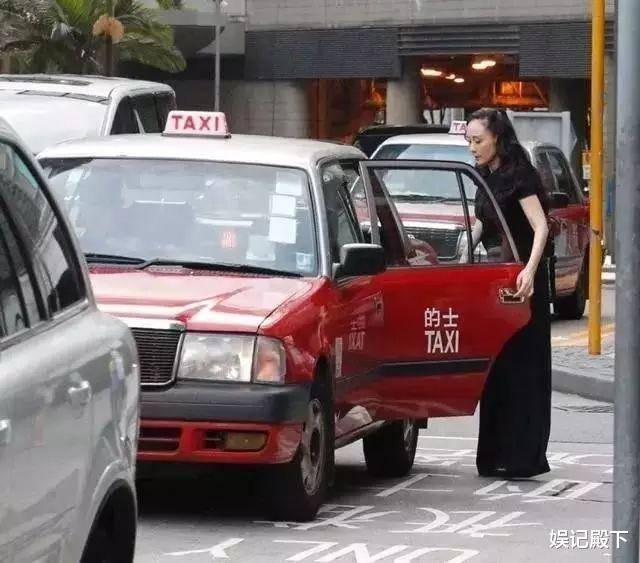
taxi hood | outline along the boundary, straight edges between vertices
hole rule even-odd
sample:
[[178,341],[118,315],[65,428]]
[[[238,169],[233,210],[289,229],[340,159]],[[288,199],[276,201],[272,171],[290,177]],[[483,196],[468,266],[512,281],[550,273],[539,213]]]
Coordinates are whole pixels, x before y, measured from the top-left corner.
[[[312,289],[315,280],[311,278],[293,278],[205,271],[163,267],[150,267],[144,270],[110,266],[90,266],[90,276],[98,307],[103,311],[121,318],[177,320],[185,324],[188,330],[203,331],[257,332],[262,322],[276,309],[290,299]],[[130,323],[135,327],[135,320]]]

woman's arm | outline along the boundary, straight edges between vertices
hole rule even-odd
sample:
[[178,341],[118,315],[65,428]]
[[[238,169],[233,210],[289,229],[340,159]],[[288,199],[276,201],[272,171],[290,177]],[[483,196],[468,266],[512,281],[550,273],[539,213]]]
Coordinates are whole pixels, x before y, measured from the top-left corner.
[[[476,247],[480,241],[482,236],[483,226],[481,221],[476,218],[475,222],[471,230],[472,246],[471,252],[473,253]],[[463,236],[460,247],[460,254],[459,263],[468,263],[469,259],[468,244],[468,236]]]
[[531,254],[527,265],[519,275],[517,279],[517,290],[516,297],[524,297],[529,298],[533,293],[535,273],[538,267],[544,252],[548,236],[548,227],[546,217],[539,199],[537,195],[531,195],[520,200],[520,203],[527,218],[534,232],[534,239]]
[[471,235],[472,233],[472,243],[473,247],[472,250],[474,250],[480,241],[482,236],[483,230],[483,225],[480,220],[476,218],[475,222],[472,228]]

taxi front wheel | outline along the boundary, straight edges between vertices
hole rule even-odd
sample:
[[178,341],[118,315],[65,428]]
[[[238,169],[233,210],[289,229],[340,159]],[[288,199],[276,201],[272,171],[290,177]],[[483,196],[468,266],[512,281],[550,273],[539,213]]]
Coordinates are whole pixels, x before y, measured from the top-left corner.
[[293,459],[289,463],[269,468],[269,477],[267,483],[267,489],[272,517],[277,520],[296,521],[309,521],[315,517],[326,496],[331,475],[333,456],[333,439],[330,421],[329,395],[322,386],[314,386],[308,406],[300,445]]
[[411,420],[392,421],[373,434],[366,436],[363,440],[363,448],[368,472],[374,477],[401,477],[407,475],[413,466],[417,447],[419,429],[415,421]]

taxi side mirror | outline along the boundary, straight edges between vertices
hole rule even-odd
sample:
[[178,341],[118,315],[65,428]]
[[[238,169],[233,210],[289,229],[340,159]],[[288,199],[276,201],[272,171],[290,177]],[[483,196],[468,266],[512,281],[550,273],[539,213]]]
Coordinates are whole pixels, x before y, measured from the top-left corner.
[[341,248],[340,253],[341,260],[335,272],[335,277],[343,277],[369,275],[374,275],[385,271],[386,267],[386,259],[383,247],[376,244],[358,243],[353,244],[346,244]]

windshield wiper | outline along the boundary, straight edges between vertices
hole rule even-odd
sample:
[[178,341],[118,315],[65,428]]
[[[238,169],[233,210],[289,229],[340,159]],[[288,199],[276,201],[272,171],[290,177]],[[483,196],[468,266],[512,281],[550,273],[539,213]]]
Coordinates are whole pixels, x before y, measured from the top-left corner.
[[190,269],[203,269],[216,271],[229,271],[241,273],[252,273],[279,276],[293,277],[300,278],[302,274],[285,270],[244,264],[205,262],[197,261],[157,258],[141,262],[137,268],[144,269],[150,266],[178,266]]
[[85,253],[85,258],[88,263],[99,263],[137,265],[144,264],[146,259],[127,256],[107,254],[97,253]]

